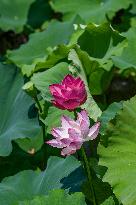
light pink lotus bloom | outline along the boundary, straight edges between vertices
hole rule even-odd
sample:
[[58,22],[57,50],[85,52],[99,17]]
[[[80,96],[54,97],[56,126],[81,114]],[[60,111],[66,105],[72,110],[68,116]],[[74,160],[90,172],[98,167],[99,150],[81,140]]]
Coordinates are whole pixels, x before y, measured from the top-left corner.
[[87,97],[87,93],[85,89],[85,85],[81,78],[76,78],[70,75],[67,75],[60,84],[53,84],[49,86],[50,91],[53,96],[54,99],[52,101],[54,105],[55,106],[61,109],[73,110],[78,107],[86,101]]
[[48,144],[54,147],[61,148],[62,148],[61,155],[65,156],[66,155],[70,155],[74,153],[81,148],[82,145],[85,141],[94,140],[97,136],[99,132],[100,122],[95,123],[91,128],[89,128],[90,124],[89,118],[87,112],[84,110],[82,110],[79,114],[78,112],[77,120],[75,121],[72,119],[66,116],[62,116],[61,121],[61,127],[55,128],[53,128],[52,133],[52,135],[56,138],[46,142]]

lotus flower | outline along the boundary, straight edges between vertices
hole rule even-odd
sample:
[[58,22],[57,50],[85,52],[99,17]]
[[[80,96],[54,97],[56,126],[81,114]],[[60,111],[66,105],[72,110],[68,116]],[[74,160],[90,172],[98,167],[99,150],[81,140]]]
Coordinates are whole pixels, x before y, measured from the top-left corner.
[[85,102],[87,98],[87,94],[85,89],[85,85],[83,81],[78,77],[79,78],[74,78],[73,76],[69,75],[67,75],[60,84],[53,84],[49,86],[50,91],[54,98],[52,101],[54,105],[55,106],[61,109],[73,110],[78,107]]
[[99,131],[100,123],[98,122],[94,124],[91,128],[89,128],[90,124],[89,118],[87,112],[84,110],[82,110],[79,114],[78,112],[77,120],[75,121],[72,119],[66,116],[62,116],[61,121],[61,127],[55,128],[53,128],[52,133],[52,135],[56,138],[46,142],[48,144],[54,147],[61,148],[62,148],[61,154],[62,156],[69,155],[70,155],[74,153],[81,148],[82,144],[86,141],[93,140],[97,137]]

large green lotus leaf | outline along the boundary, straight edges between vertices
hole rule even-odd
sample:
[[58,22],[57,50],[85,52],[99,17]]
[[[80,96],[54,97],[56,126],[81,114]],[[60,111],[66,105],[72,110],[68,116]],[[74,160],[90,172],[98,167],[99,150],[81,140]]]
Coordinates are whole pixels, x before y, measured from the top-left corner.
[[123,33],[123,37],[124,35],[128,40],[128,45],[124,50],[121,55],[122,56],[116,57],[118,56],[112,57],[114,64],[119,68],[124,69],[131,68],[135,68],[136,70],[136,57],[135,59],[136,53],[136,27],[132,27],[125,33]]
[[[123,50],[123,49],[126,45],[125,37],[124,37],[121,35],[116,31],[107,23],[106,23],[98,26],[94,24],[88,24],[88,25],[83,33],[79,38],[78,40],[78,44],[80,45],[81,50],[85,51],[89,54],[90,58],[90,60],[99,62],[99,67],[105,68],[104,69],[109,71],[113,64],[112,60],[112,56],[120,56]],[[92,69],[90,68],[89,68],[87,69]]]
[[12,30],[16,32],[21,32],[23,30],[23,26],[26,24],[27,20],[28,11],[30,6],[34,0],[1,0],[0,3],[0,28],[5,31]]
[[67,111],[69,110],[62,110],[55,107],[51,106],[48,111],[48,114],[44,122],[47,126],[47,128],[48,126],[47,131],[50,133],[53,127],[60,127],[61,125],[61,117],[64,115],[68,116],[74,119],[74,113],[72,112]]
[[[29,76],[36,70],[38,70],[37,66],[41,63],[45,63],[48,57],[51,53],[52,52],[54,47],[61,44],[67,44],[69,41],[71,36],[74,31],[73,21],[64,23],[59,22],[55,21],[52,21],[49,25],[47,29],[44,31],[36,33],[30,35],[30,40],[26,44],[21,46],[19,49],[12,51],[9,52],[7,56],[9,60],[15,64],[20,68],[21,68],[23,74]],[[48,68],[49,65],[44,64],[42,68]]]
[[12,140],[19,139],[19,138],[36,137],[38,134],[40,137],[41,130],[37,118],[29,119],[28,114],[29,107],[34,103],[30,97],[23,91],[22,90],[23,83],[23,79],[21,75],[17,70],[15,67],[0,64],[0,117],[0,155],[3,156],[9,155],[12,150]]
[[97,24],[99,24],[107,21],[106,16],[106,15],[110,18],[112,18],[118,10],[122,9],[123,8],[128,8],[132,0],[73,0],[51,0],[51,5],[54,10],[58,12],[62,12],[64,14],[63,19],[66,20],[73,18],[74,16],[78,14],[79,15],[88,23],[89,22],[93,22]]
[[114,131],[112,135],[109,139],[108,147],[106,148],[100,145],[99,148],[100,161],[100,165],[102,165],[108,167],[108,169],[103,179],[104,181],[108,182],[112,185],[113,191],[117,197],[118,198],[120,199],[123,204],[124,205],[135,205],[136,203],[136,185],[135,187],[136,181],[136,132],[135,128],[136,124],[136,96],[127,101],[123,103],[123,109],[120,113],[117,118],[117,122],[115,126]]
[[95,121],[97,121],[97,118],[101,116],[101,112],[102,113],[100,109],[94,100],[92,96],[88,87],[88,83],[87,80],[84,66],[80,60],[80,59],[76,51],[77,50],[71,49],[71,51],[70,51],[68,59],[72,61],[73,62],[75,66],[72,69],[71,67],[71,71],[78,73],[78,74],[81,78],[82,79],[83,79],[86,86],[87,94],[87,99],[85,103],[81,106],[81,108],[86,109],[89,114],[90,118],[91,118]]
[[111,69],[113,66],[112,56],[120,56],[126,44],[125,38],[119,34],[119,33],[112,29],[110,25],[106,23],[99,26],[97,26],[93,24],[89,24],[86,28],[82,35],[81,34],[78,40],[78,44],[80,45],[80,49],[78,48],[76,49],[80,59],[85,68],[87,75],[89,87],[92,95],[99,95],[103,93],[109,86],[110,83],[113,75],[113,69]]
[[82,193],[78,192],[70,195],[68,194],[63,190],[54,190],[50,192],[49,195],[46,196],[42,196],[36,197],[33,199],[28,201],[20,202],[19,201],[18,205],[45,205],[43,204],[50,205],[71,205],[69,204],[74,205],[86,205],[84,195]]
[[[27,200],[31,200],[34,196],[44,195],[48,194],[49,191],[55,189],[60,189],[63,185],[62,179],[66,177],[76,170],[78,168],[79,168],[80,164],[77,159],[71,156],[66,158],[65,159],[57,157],[51,157],[48,161],[47,167],[45,171],[42,172],[38,171],[34,171],[30,170],[21,172],[13,176],[4,179],[0,185],[0,203],[3,205],[11,205],[15,204],[19,201]],[[69,183],[69,187],[71,187],[70,181]],[[78,177],[78,181],[80,180]]]
[[41,91],[41,94],[44,99],[47,100],[51,101],[52,97],[49,89],[49,85],[56,83],[60,83],[67,74],[69,74],[68,64],[64,62],[60,62],[62,63],[59,63],[53,67],[43,72],[36,73],[32,76],[31,80],[34,84],[36,88],[40,91]]

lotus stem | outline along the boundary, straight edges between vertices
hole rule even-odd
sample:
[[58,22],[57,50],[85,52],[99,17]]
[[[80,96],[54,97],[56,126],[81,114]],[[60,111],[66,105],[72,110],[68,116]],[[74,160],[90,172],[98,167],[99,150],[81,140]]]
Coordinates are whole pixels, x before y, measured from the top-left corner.
[[96,200],[95,193],[93,185],[91,172],[88,160],[86,154],[86,153],[83,146],[81,148],[84,165],[84,169],[85,168],[89,183],[91,191],[92,198],[93,204],[93,205],[97,205]]

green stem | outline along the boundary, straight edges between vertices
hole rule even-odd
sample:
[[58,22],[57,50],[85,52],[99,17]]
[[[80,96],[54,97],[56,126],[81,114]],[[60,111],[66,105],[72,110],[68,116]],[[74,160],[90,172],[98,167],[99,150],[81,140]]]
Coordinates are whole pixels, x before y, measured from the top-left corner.
[[37,105],[40,113],[42,113],[42,108],[36,95],[34,98]]
[[46,129],[45,124],[42,122],[41,121],[42,125],[43,137],[44,142],[46,138],[46,133],[45,135]]
[[[39,110],[39,115],[42,119],[42,113],[43,111],[39,101],[36,95],[34,98],[36,103]],[[40,120],[41,124],[43,133],[43,139],[45,142],[45,136],[46,138],[45,133],[46,129],[45,124],[41,121]]]
[[87,175],[90,187],[92,196],[93,205],[97,205],[96,200],[95,193],[92,182],[92,177],[89,164],[85,151],[83,145],[81,148],[83,160],[84,162],[84,167],[86,170]]

